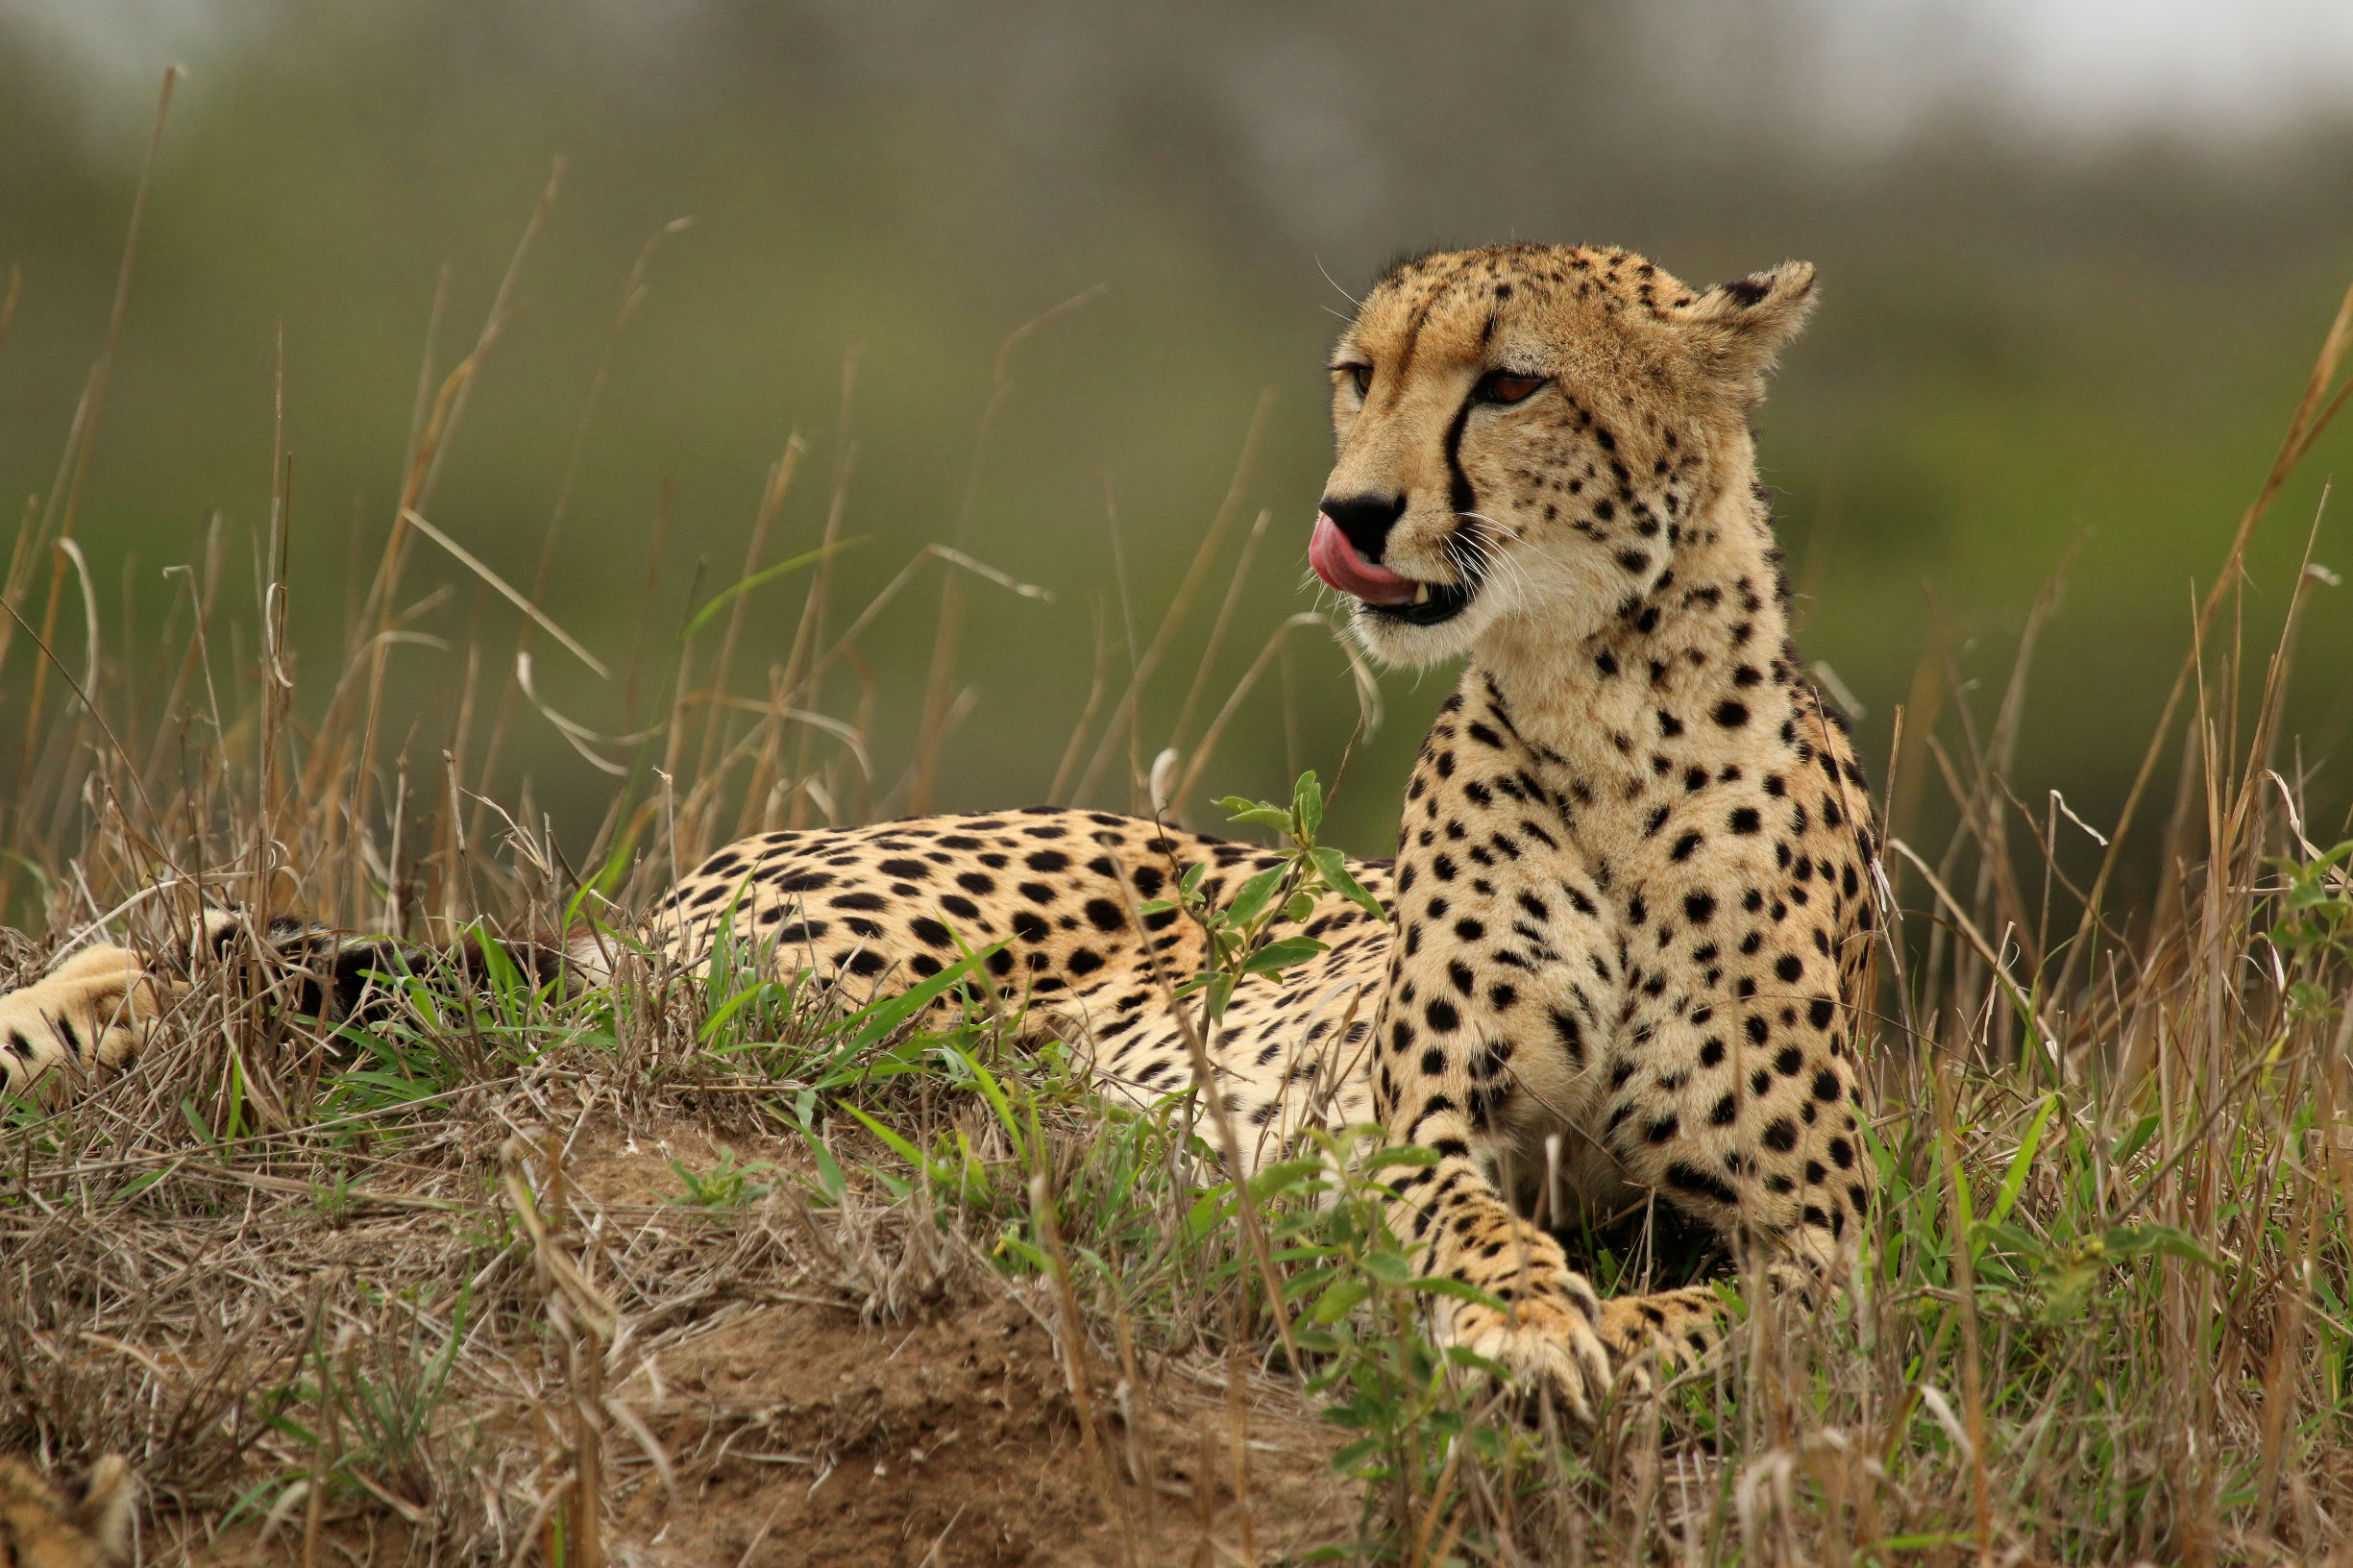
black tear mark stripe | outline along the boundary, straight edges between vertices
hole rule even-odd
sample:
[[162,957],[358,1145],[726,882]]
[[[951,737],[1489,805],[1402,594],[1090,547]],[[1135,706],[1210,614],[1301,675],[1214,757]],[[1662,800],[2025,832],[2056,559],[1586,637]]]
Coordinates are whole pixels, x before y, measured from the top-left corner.
[[1450,479],[1450,503],[1458,515],[1477,510],[1476,492],[1460,463],[1459,450],[1469,415],[1477,398],[1477,386],[1475,382],[1452,417],[1444,436],[1444,456]]

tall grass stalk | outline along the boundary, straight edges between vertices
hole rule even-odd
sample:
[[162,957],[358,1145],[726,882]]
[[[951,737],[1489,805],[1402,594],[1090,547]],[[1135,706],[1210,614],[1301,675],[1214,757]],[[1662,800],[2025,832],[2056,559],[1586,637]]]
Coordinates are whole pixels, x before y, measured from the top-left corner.
[[[691,1347],[713,1302],[796,1293],[876,1319],[1008,1291],[1055,1327],[1112,1556],[1206,1541],[1378,1562],[2317,1561],[2353,1552],[2353,850],[2306,816],[2300,756],[2280,719],[2320,573],[2308,562],[2274,647],[2247,648],[2239,597],[2246,541],[2347,395],[2348,294],[2270,468],[2231,537],[2121,816],[2096,831],[2012,760],[2055,589],[2036,604],[1995,711],[1980,714],[1951,641],[1934,637],[1898,731],[1872,1058],[1880,1107],[1867,1138],[1882,1199],[1851,1291],[1817,1311],[1761,1294],[1719,1358],[1572,1434],[1421,1337],[1416,1282],[1364,1214],[1354,1143],[1237,1190],[1181,1106],[1114,1112],[1091,1100],[1074,1052],[999,1017],[940,1022],[862,1010],[757,954],[696,976],[617,940],[617,986],[576,997],[506,980],[420,989],[404,1019],[330,1052],[238,962],[201,975],[150,1060],[71,1112],[10,1111],[0,1196],[0,1446],[135,1454],[181,1551],[227,1518],[336,1521],[397,1516],[425,1561],[608,1554],[645,1486],[707,1482],[715,1447],[676,1452],[647,1367]],[[540,702],[525,656],[560,612],[534,578],[511,650],[478,638],[447,652],[465,682],[400,742],[387,681],[447,600],[410,548],[561,172],[556,170],[467,356],[443,373],[429,340],[387,543],[351,597],[339,668],[298,671],[288,565],[321,536],[280,439],[252,602],[237,602],[234,534],[215,519],[169,576],[168,637],[131,623],[61,649],[61,603],[85,563],[64,551],[105,384],[95,371],[53,493],[26,514],[7,567],[0,681],[30,698],[0,845],[10,919],[0,979],[28,979],[69,940],[164,944],[210,898],[434,943],[638,908],[726,838],[930,799],[963,711],[967,595],[1032,592],[973,555],[969,514],[863,605],[835,602],[855,459],[848,360],[822,535],[785,539],[775,526],[807,447],[795,435],[768,476],[736,584],[694,581],[655,554],[649,575],[685,591],[674,636],[650,613],[602,729]],[[1166,601],[1102,610],[1096,688],[1064,752],[1054,793],[1125,808],[1149,798],[1160,750],[1182,810],[1309,614],[1275,627],[1238,677],[1220,656],[1239,628],[1228,595],[1198,670],[1169,671],[1177,630],[1215,574],[1245,571],[1266,520],[1234,544],[1263,406],[1197,554]],[[704,1127],[778,1167],[772,1189],[628,1210],[563,1180],[575,1145],[601,1127],[648,1136]],[[915,764],[899,781],[873,777],[881,708],[860,645],[906,619],[896,598],[928,570],[944,574]],[[567,848],[500,770],[535,712],[615,778],[594,838]],[[1347,1507],[1282,1545],[1255,1431],[1323,1411]],[[1198,1458],[1122,1419],[1189,1378],[1226,1411]],[[802,591],[791,633],[754,641],[745,600],[776,575]],[[1588,1242],[1597,1277],[1631,1288],[1670,1262]],[[2120,908],[2118,869],[2156,843],[2155,896]],[[1913,842],[1929,792],[1949,795],[1960,825],[1945,844]],[[2098,873],[2072,880],[2073,834],[2102,840]],[[2170,764],[2170,800],[2153,836],[2148,794]],[[641,257],[614,331],[650,285]],[[982,434],[1010,381],[1001,357]]]

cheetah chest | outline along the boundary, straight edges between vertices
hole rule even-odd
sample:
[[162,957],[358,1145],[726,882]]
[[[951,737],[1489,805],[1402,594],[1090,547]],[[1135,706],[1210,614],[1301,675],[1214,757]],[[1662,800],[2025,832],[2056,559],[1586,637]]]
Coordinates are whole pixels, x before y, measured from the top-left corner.
[[[1560,799],[1531,758],[1494,747],[1458,756],[1442,724],[1414,779],[1398,861],[1395,955],[1381,1034],[1385,1045],[1377,1098],[1408,1126],[1458,1108],[1502,1159],[1506,1150],[1544,1151],[1553,1178],[1581,1186],[1610,1186],[1616,1179],[1592,1158],[1605,1097],[1605,1064],[1628,1008],[1619,923],[1605,891],[1607,871],[1593,865]],[[1473,723],[1464,739],[1481,747],[1483,725]]]

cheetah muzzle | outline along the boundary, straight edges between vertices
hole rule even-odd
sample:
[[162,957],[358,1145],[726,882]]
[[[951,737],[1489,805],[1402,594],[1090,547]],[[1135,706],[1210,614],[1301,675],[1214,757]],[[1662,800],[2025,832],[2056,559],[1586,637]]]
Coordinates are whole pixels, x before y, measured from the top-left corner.
[[1311,566],[1327,585],[1357,600],[1367,614],[1393,619],[1404,625],[1434,626],[1455,618],[1470,603],[1478,589],[1478,577],[1467,573],[1459,582],[1434,582],[1408,577],[1367,561],[1331,514],[1334,509],[1349,512],[1349,502],[1327,502],[1317,520],[1309,550]]
[[[1862,1136],[1861,1004],[1873,916],[1873,809],[1840,718],[1821,701],[1787,636],[1779,561],[1749,428],[1767,370],[1812,308],[1814,270],[1797,262],[1700,290],[1624,251],[1515,244],[1412,258],[1377,280],[1331,358],[1336,458],[1308,551],[1321,579],[1354,600],[1352,631],[1377,657],[1408,665],[1464,659],[1406,788],[1395,861],[1352,866],[1390,919],[1329,896],[1279,932],[1324,943],[1316,957],[1238,989],[1211,1052],[1216,1093],[1257,1164],[1314,1128],[1370,1124],[1434,1158],[1391,1169],[1390,1225],[1423,1270],[1475,1288],[1443,1300],[1435,1329],[1584,1419],[1654,1366],[1703,1356],[1720,1332],[1718,1295],[1706,1286],[1605,1299],[1529,1215],[1666,1211],[1821,1300],[1851,1269],[1874,1181]],[[1143,1106],[1194,1086],[1191,1058],[1155,975],[1202,968],[1202,934],[1154,900],[1198,868],[1202,891],[1221,899],[1276,860],[1268,851],[1109,812],[1040,808],[752,837],[711,855],[644,917],[641,936],[685,963],[700,962],[723,929],[765,945],[785,979],[807,970],[855,995],[907,987],[981,949],[995,994],[1079,1043],[1100,1092]],[[129,1073],[181,985],[122,949],[95,949],[0,1002],[0,1066],[12,1093],[79,1090]],[[591,947],[575,946],[576,974],[609,984]]]

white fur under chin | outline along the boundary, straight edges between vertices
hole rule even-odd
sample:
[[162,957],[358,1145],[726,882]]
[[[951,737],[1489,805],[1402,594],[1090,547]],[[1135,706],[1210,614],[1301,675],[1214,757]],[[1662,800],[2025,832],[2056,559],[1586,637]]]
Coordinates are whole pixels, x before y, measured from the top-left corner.
[[1515,549],[1488,571],[1479,591],[1458,614],[1436,625],[1419,626],[1359,605],[1352,616],[1350,631],[1371,657],[1391,668],[1427,667],[1472,655],[1496,641],[1533,639],[1556,649],[1577,645],[1610,624],[1630,591],[1646,595],[1668,563],[1664,551],[1642,579],[1633,583],[1605,557],[1587,562],[1546,557],[1538,551]]
[[1484,590],[1453,618],[1434,625],[1414,625],[1359,604],[1351,617],[1350,630],[1360,645],[1375,661],[1391,668],[1420,668],[1443,663],[1468,654],[1493,617]]

